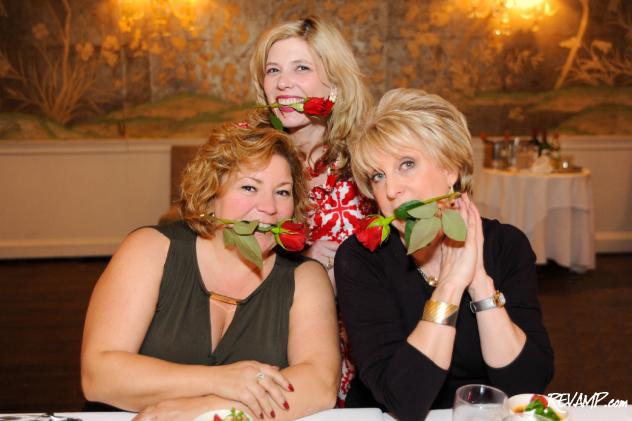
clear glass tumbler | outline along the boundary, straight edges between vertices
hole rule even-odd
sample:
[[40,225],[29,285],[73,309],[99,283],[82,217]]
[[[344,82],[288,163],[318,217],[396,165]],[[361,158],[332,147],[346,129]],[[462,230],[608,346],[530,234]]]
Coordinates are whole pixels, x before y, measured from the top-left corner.
[[452,421],[502,421],[504,417],[508,414],[504,404],[508,397],[504,392],[491,386],[479,384],[474,384],[470,385],[464,385],[456,390],[452,413]]

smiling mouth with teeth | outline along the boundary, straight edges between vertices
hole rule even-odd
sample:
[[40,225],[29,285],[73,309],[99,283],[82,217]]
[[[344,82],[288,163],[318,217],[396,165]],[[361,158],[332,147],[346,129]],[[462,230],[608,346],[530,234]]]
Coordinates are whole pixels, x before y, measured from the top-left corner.
[[293,97],[295,98],[277,98],[277,103],[280,105],[291,105],[303,102],[303,98],[297,97]]

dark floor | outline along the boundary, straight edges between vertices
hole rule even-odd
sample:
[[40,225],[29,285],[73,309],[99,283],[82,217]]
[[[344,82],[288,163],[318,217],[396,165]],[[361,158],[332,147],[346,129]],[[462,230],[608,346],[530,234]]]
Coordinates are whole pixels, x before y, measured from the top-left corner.
[[[107,259],[0,261],[0,412],[81,410],[83,403],[79,379],[79,353],[83,320],[88,300],[95,282],[107,263]],[[632,254],[622,255],[600,255],[597,259],[597,270],[581,275],[573,274],[553,264],[539,269],[541,297],[545,319],[556,353],[556,374],[548,392],[609,392],[611,398],[632,400],[632,372],[630,368],[630,348],[632,344],[632,276]]]

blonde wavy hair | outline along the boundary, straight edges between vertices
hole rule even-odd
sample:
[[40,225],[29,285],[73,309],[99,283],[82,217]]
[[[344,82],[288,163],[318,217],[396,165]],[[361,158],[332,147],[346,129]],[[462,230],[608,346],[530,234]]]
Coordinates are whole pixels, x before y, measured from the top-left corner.
[[254,168],[267,164],[274,154],[285,158],[289,165],[293,181],[294,221],[303,222],[307,208],[307,184],[301,162],[290,139],[286,134],[272,128],[246,128],[233,124],[226,124],[214,131],[207,143],[201,146],[196,155],[184,170],[181,186],[180,213],[190,228],[203,238],[211,238],[216,228],[213,220],[210,216],[213,206],[213,200],[221,194],[223,185],[230,177],[243,168]]
[[[360,119],[371,105],[371,97],[363,81],[363,77],[350,46],[336,28],[317,17],[309,17],[296,21],[283,23],[270,28],[260,36],[255,45],[250,62],[250,71],[257,102],[261,104],[267,104],[264,88],[265,69],[269,50],[275,42],[294,37],[303,39],[322,62],[326,77],[336,88],[337,98],[330,117],[327,121],[323,144],[328,150],[325,159],[329,162],[338,161],[337,168],[341,171],[345,169],[349,158],[346,142]],[[263,124],[270,125],[268,112],[264,110],[252,115],[252,125]]]
[[370,177],[380,166],[375,157],[376,153],[397,154],[406,149],[415,148],[422,151],[424,155],[438,163],[440,168],[457,173],[459,177],[453,188],[458,191],[472,193],[473,151],[471,137],[464,115],[453,105],[441,97],[416,89],[393,89],[385,94],[376,107],[369,112],[363,122],[349,142],[349,149],[351,156],[351,167],[356,183],[363,194],[374,199],[371,189]]

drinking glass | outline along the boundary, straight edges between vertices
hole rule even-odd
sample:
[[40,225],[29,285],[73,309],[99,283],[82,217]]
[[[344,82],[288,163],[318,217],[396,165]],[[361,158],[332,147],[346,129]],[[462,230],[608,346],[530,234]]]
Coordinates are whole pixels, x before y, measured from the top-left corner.
[[470,385],[464,385],[456,390],[452,413],[452,421],[502,421],[507,412],[504,404],[507,399],[507,395],[502,391],[491,386],[479,384],[474,384]]

